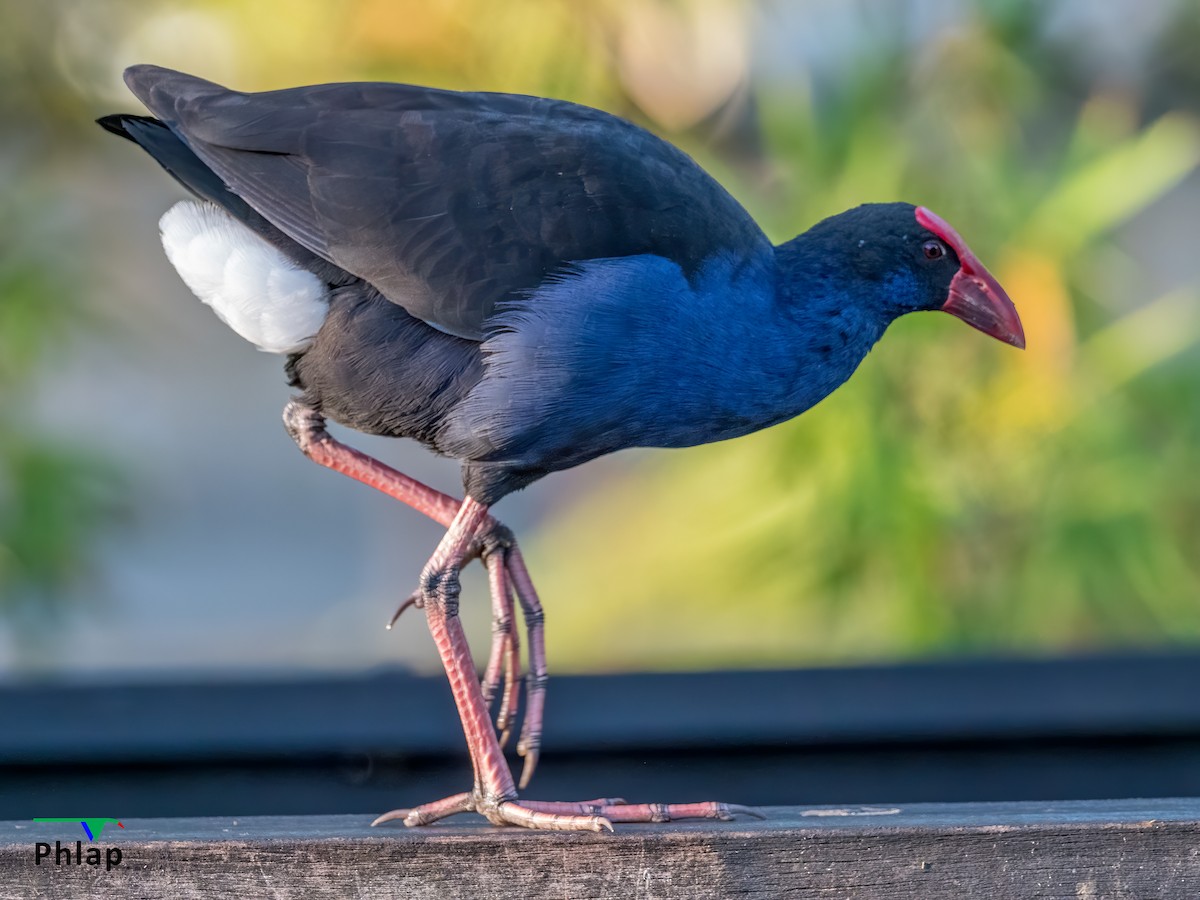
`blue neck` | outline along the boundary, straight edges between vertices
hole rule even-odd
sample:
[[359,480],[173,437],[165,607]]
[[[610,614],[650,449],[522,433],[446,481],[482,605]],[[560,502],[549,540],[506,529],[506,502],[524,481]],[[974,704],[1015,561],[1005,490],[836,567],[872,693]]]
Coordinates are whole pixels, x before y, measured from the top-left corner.
[[814,405],[846,381],[881,337],[894,317],[886,312],[879,295],[891,293],[899,288],[889,280],[869,282],[846,278],[846,273],[830,258],[816,258],[812,250],[796,240],[775,248],[775,300],[778,325],[769,331],[774,339],[771,350],[775,356],[774,365],[794,372],[789,415],[794,416]]
[[[656,369],[666,377],[665,362],[677,376],[696,375],[680,385],[671,402],[652,404],[654,421],[644,423],[657,437],[652,446],[684,446],[740,436],[793,418],[819,402],[849,378],[892,320],[878,311],[878,296],[858,297],[846,293],[846,279],[805,257],[805,249],[786,244],[757,260],[733,262],[714,258],[693,282],[691,296],[679,303],[657,305],[655,335],[674,334],[669,359],[663,359],[661,340],[648,341],[644,349],[636,339],[625,344],[624,352],[643,358],[643,373]],[[861,289],[887,289],[877,283],[861,285]]]

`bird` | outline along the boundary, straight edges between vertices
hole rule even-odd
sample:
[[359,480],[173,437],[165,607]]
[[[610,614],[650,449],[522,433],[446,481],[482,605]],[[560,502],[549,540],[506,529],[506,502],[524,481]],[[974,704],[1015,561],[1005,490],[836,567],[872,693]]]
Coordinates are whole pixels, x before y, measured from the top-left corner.
[[[376,818],[421,826],[460,812],[478,812],[492,824],[566,830],[612,830],[614,822],[659,822],[683,818],[729,819],[755,810],[729,803],[627,803],[622,798],[553,802],[520,798],[539,761],[547,681],[544,611],[516,538],[489,510],[500,499],[548,475],[626,448],[683,448],[742,436],[798,416],[845,383],[895,318],[917,311],[945,311],[993,338],[1022,349],[1026,339],[1013,302],[952,226],[927,208],[900,201],[866,203],[826,219],[776,246],[741,204],[681,149],[621,117],[563,100],[504,93],[454,91],[396,83],[349,82],[245,93],[157,65],[127,68],[124,82],[152,115],[115,114],[97,120],[104,129],[138,144],[193,196],[171,207],[159,222],[164,251],[186,285],[242,338],[286,358],[283,371],[294,394],[283,410],[285,428],[307,458],[396,498],[447,528],[401,609],[422,607],[457,705],[475,776],[469,791]],[[428,487],[333,437],[328,421],[368,434],[410,438],[461,464],[462,498]],[[480,678],[459,620],[460,569],[477,558],[486,568],[494,618],[489,660]],[[504,754],[520,697],[520,646],[515,607],[522,610],[528,667],[518,753],[525,761],[518,786]]]

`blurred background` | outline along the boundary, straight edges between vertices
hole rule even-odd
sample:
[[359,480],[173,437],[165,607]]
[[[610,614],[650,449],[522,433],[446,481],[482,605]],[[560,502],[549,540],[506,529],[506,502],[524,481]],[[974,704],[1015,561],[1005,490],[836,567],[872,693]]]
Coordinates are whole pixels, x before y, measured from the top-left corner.
[[[685,148],[724,183],[779,242],[858,202],[904,200],[927,205],[955,224],[1016,301],[1030,348],[1018,354],[940,315],[901,319],[845,388],[801,418],[745,439],[684,451],[627,452],[554,477],[504,501],[497,513],[520,533],[547,610],[552,673],[739,670],[1132,652],[1188,655],[1200,645],[1200,174],[1200,5],[1193,0],[839,2],[835,0],[515,0],[342,0],[139,2],[128,0],[6,2],[0,56],[0,680],[13,686],[104,679],[122,684],[440,668],[419,615],[383,630],[441,533],[412,511],[303,459],[278,420],[288,396],[281,362],[233,336],[178,280],[159,249],[156,219],[183,193],[138,149],[100,132],[94,117],[140,108],[119,79],[125,65],[151,61],[253,91],[326,81],[375,79],[563,97],[624,115]],[[413,444],[353,436],[353,444],[446,491],[459,492],[457,467]],[[478,653],[485,649],[490,617],[478,565],[465,581],[464,617]]]

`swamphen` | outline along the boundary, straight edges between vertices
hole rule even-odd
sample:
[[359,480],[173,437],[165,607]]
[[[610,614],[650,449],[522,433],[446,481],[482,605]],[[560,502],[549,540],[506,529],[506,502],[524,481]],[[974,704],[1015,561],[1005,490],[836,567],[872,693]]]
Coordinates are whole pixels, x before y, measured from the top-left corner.
[[[452,688],[474,766],[472,791],[380,817],[417,825],[473,809],[495,824],[598,831],[616,821],[658,821],[687,817],[727,818],[746,809],[719,803],[631,805],[618,800],[559,803],[520,801],[502,751],[520,687],[513,596],[522,607],[529,645],[526,713],[519,743],[525,787],[538,759],[546,678],[542,609],[513,535],[489,514],[490,505],[543,476],[627,447],[684,447],[740,436],[797,416],[844,383],[895,317],[919,310],[945,310],[992,337],[1023,348],[1023,330],[1012,302],[955,231],[932,212],[903,203],[869,204],[830,218],[775,247],[739,203],[682,151],[627,121],[574,103],[520,95],[455,92],[389,83],[328,84],[248,95],[168,69],[141,64],[126,70],[126,83],[155,116],[115,115],[100,125],[139,144],[199,200],[179,202],[160,221],[165,251],[187,285],[238,333],[265,350],[287,355],[286,373],[297,394],[283,411],[287,430],[309,458],[393,496],[448,527],[406,605],[422,605]],[[328,418],[366,433],[410,438],[461,462],[465,500],[442,494],[334,440],[324,428]],[[460,567],[478,555],[488,570],[495,625],[490,659],[481,686],[458,616]],[[488,713],[497,690],[503,695],[495,729]]]

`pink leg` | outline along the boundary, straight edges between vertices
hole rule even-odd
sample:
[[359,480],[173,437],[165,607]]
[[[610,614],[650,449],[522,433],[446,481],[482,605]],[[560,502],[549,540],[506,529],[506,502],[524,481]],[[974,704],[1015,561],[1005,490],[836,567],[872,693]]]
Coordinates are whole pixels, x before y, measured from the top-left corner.
[[[487,507],[468,497],[422,573],[422,591],[429,627],[448,677],[475,769],[475,787],[471,794],[475,810],[494,824],[519,824],[527,827],[581,830],[598,830],[612,827],[606,820],[595,815],[565,816],[528,810],[515,803],[516,789],[491,723],[469,648],[458,617],[458,570],[480,525],[487,516]],[[427,815],[458,811],[462,804],[461,797],[455,797],[406,812],[403,818],[407,825],[421,824]],[[400,817],[398,813],[383,816],[384,821]]]
[[[747,808],[715,803],[629,805],[612,798],[576,803],[516,802],[517,791],[491,722],[488,707],[458,615],[458,571],[466,561],[490,549],[482,545],[488,535],[494,540],[501,528],[483,505],[470,498],[460,502],[330,438],[319,413],[294,401],[285,409],[284,419],[290,433],[305,454],[318,463],[378,489],[449,527],[422,573],[421,588],[402,604],[395,617],[410,606],[423,607],[457,706],[475,773],[474,790],[407,810],[397,810],[377,818],[374,825],[401,818],[409,826],[424,825],[460,812],[475,811],[496,825],[507,824],[540,829],[612,831],[612,822],[652,822],[683,818],[727,818],[738,813],[755,813]],[[515,704],[520,659],[510,596],[515,592],[525,618],[530,650],[530,674],[526,717],[518,750],[526,758],[521,784],[526,785],[538,760],[547,668],[545,655],[542,608],[519,550],[507,535],[487,553],[494,608],[506,607],[510,640],[493,641],[493,652],[484,681],[495,692],[502,660],[508,678],[500,718],[504,725]]]
[[407,826],[421,825],[458,812],[473,810],[495,825],[507,824],[537,829],[611,831],[610,811],[620,822],[656,822],[682,818],[726,818],[748,809],[715,803],[630,805],[604,800],[585,803],[521,803],[488,714],[488,708],[457,613],[459,590],[457,572],[481,523],[487,516],[487,507],[468,497],[423,571],[421,579],[424,607],[433,638],[443,662],[471,755],[475,773],[475,787],[465,798],[461,794],[408,810],[398,810],[380,817],[378,823],[402,819]]
[[482,682],[482,689],[485,701],[490,705],[499,687],[504,659],[514,627],[514,613],[508,576],[503,559],[496,554],[487,559],[486,564],[493,607],[492,634],[492,643],[489,659]]
[[500,735],[499,742],[502,749],[508,743],[512,719],[515,715],[519,697],[520,643],[515,627],[515,617],[511,581],[504,557],[505,550],[498,550],[486,557],[493,608],[493,638],[490,656],[482,684],[485,701],[490,705],[500,684],[501,673],[504,677],[504,690],[501,696],[501,706],[496,719],[496,727]]
[[286,405],[283,416],[286,428],[304,454],[314,461],[372,487],[402,502],[447,527],[452,523],[461,503],[451,496],[436,490],[332,438],[325,429],[323,419],[316,411],[294,400]]
[[515,796],[515,787],[496,739],[465,636],[458,618],[458,595],[457,570],[465,556],[476,529],[487,514],[487,508],[468,497],[425,567],[421,577],[424,606],[431,633],[447,674],[475,769],[476,792],[484,795],[485,799],[496,804]]
[[530,670],[527,683],[525,716],[517,751],[525,759],[519,786],[523,790],[531,780],[539,760],[544,710],[545,694],[548,677],[544,638],[544,612],[519,548],[514,544],[508,552],[508,566],[522,611],[528,635]]
[[[488,662],[481,683],[482,692],[486,703],[491,706],[504,676],[504,689],[496,722],[502,748],[507,744],[510,734],[511,722],[516,710],[519,696],[520,642],[515,631],[515,613],[511,580],[502,551],[493,551],[486,559],[493,610],[492,644]],[[416,591],[402,602],[387,625],[389,630],[408,608],[423,608],[424,601],[420,591]],[[528,758],[521,786],[525,786],[533,772]],[[533,631],[527,608],[526,621],[532,635]],[[541,615],[539,607],[537,619],[540,628]],[[536,730],[540,734],[540,716]],[[542,704],[538,702],[537,707],[539,714]],[[528,732],[529,724],[528,717],[525,724]],[[536,764],[536,751],[532,763]],[[523,735],[522,748],[526,744]]]
[[[332,438],[325,429],[323,418],[314,410],[293,400],[284,408],[285,427],[307,457],[318,463],[377,489],[448,527],[462,503]],[[491,654],[484,678],[485,699],[490,703],[498,684],[502,666],[507,682],[496,724],[505,744],[518,701],[519,645],[514,628],[513,603],[507,587],[509,575],[489,565],[495,627]],[[419,608],[424,604],[419,592],[414,592],[398,608],[386,627],[392,628],[402,613],[411,607]],[[507,531],[489,514],[480,524],[477,535]],[[472,558],[486,550],[482,543],[474,543],[466,559]],[[491,554],[501,561],[508,554],[503,544]],[[527,760],[522,782],[527,783],[533,768]],[[535,731],[540,733],[540,720]],[[544,692],[544,681],[539,691]]]

